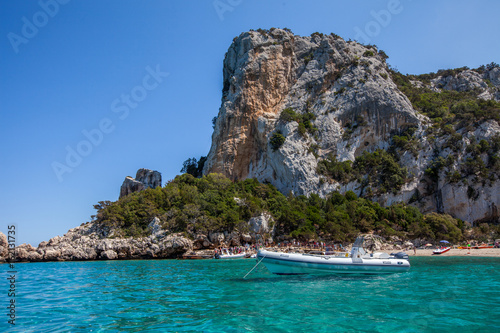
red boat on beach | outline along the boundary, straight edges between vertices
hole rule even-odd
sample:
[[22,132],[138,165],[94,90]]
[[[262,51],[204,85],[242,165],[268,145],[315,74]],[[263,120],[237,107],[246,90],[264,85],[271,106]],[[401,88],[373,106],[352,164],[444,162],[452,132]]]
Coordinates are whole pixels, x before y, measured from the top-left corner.
[[450,247],[441,247],[443,248],[439,248],[433,251],[433,254],[439,255],[440,254],[447,252],[452,248]]
[[478,249],[483,249],[490,248],[494,248],[494,246],[492,245],[482,244],[484,245],[474,246],[471,248]]

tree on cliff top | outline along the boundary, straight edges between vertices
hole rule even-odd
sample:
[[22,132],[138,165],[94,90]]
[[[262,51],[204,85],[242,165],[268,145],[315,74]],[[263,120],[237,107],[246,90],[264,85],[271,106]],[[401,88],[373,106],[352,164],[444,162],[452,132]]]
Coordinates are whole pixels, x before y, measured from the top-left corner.
[[183,166],[180,172],[185,173],[191,174],[193,176],[199,179],[202,175],[203,168],[207,158],[206,156],[202,156],[199,160],[193,157],[194,158],[189,158],[185,161],[183,162]]

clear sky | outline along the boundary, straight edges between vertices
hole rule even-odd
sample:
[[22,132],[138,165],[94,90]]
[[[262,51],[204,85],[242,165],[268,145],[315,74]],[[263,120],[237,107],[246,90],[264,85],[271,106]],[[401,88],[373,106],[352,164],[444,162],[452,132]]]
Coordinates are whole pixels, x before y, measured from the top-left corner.
[[417,74],[464,66],[474,68],[493,61],[500,62],[499,21],[500,1],[434,0],[297,1],[249,0],[166,1],[152,0],[46,0],[36,1],[2,0],[0,4],[0,185],[0,231],[6,233],[8,224],[17,224],[17,244],[26,242],[35,246],[88,220],[95,211],[91,206],[101,200],[117,200],[122,180],[128,175],[133,176],[142,167],[160,171],[165,182],[179,174],[184,160],[208,154],[212,130],[211,119],[217,115],[221,99],[223,58],[234,37],[249,29],[287,27],[299,35],[309,35],[314,32],[335,33],[346,39],[355,39],[366,44],[375,44],[389,55],[388,62],[403,73]]

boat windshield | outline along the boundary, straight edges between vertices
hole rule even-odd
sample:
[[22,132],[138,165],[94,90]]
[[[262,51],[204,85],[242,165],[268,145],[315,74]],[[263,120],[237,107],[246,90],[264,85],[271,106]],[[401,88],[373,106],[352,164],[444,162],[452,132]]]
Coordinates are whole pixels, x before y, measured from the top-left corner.
[[364,240],[364,237],[360,236],[358,237],[357,237],[353,245],[353,249],[355,247],[361,248],[363,244]]

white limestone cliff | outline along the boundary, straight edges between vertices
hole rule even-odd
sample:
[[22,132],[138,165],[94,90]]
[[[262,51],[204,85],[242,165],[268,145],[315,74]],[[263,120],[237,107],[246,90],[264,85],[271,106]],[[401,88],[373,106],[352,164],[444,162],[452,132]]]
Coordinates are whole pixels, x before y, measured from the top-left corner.
[[[407,127],[415,127],[419,148],[415,154],[404,152],[400,158],[401,165],[406,168],[411,176],[397,193],[383,193],[371,198],[386,206],[399,201],[409,202],[417,191],[422,196],[416,204],[425,212],[444,212],[471,223],[484,220],[498,219],[497,207],[500,203],[499,179],[479,185],[472,176],[458,183],[449,183],[443,170],[439,175],[437,186],[430,189],[426,179],[425,170],[436,156],[455,155],[456,164],[467,157],[466,146],[470,137],[488,140],[499,133],[498,123],[492,121],[482,124],[480,129],[464,129],[459,132],[464,144],[458,151],[447,151],[445,139],[431,139],[427,132],[431,124],[429,119],[415,110],[408,99],[393,82],[384,57],[376,48],[345,41],[336,35],[324,35],[316,33],[308,37],[297,36],[286,30],[272,29],[268,31],[252,31],[243,33],[232,42],[224,61],[224,84],[222,101],[212,137],[212,145],[202,173],[221,173],[234,180],[253,178],[273,184],[283,193],[305,194],[317,193],[324,197],[333,190],[344,192],[352,190],[359,195],[365,195],[363,187],[356,181],[344,183],[324,179],[317,171],[318,162],[331,154],[339,161],[353,160],[364,151],[372,152],[379,148],[388,149],[393,134]],[[464,91],[481,89],[480,98],[498,100],[499,95],[500,71],[497,67],[480,73],[470,70],[463,71],[454,76],[438,76],[432,80],[429,87],[435,91],[450,90]],[[316,117],[312,125],[318,129],[301,135],[297,121],[280,121],[280,113],[290,107],[298,114],[311,113]],[[286,139],[283,145],[275,150],[268,142],[275,132],[280,132]],[[469,186],[479,193],[479,198],[470,199]],[[416,81],[415,85],[423,86],[427,83]]]

